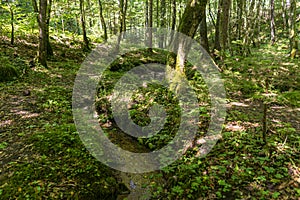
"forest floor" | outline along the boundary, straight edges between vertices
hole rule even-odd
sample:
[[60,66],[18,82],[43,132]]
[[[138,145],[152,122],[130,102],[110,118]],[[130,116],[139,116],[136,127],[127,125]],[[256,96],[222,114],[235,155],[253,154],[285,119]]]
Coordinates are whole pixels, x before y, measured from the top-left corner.
[[[157,182],[153,184],[153,192],[157,199],[174,199],[178,196],[183,199],[194,199],[197,195],[200,199],[231,198],[254,199],[300,199],[300,122],[299,59],[291,60],[284,55],[284,47],[278,46],[272,47],[265,45],[253,52],[251,56],[245,57],[232,57],[224,60],[223,76],[227,93],[227,117],[223,132],[223,137],[208,156],[200,160],[195,173],[192,168],[187,167],[183,171],[183,161],[179,161],[169,168],[173,170],[156,173],[164,177],[164,183]],[[116,175],[116,171],[110,169],[92,157],[81,142],[75,127],[72,114],[72,90],[77,71],[85,57],[81,52],[78,43],[71,44],[62,38],[60,43],[55,43],[54,47],[55,57],[49,61],[49,70],[39,66],[26,67],[20,78],[8,82],[0,83],[0,195],[1,199],[42,199],[46,198],[63,199],[117,199],[121,195],[126,196],[129,191],[129,179],[125,181]],[[16,66],[21,65],[29,66],[37,47],[35,38],[27,38],[18,40],[14,47],[8,44],[8,40],[3,39],[0,45],[1,52],[0,61]],[[262,136],[263,101],[268,101],[267,119],[268,123],[268,131],[267,135],[268,145],[263,145]],[[197,185],[198,189],[192,190],[190,185],[194,180],[193,176],[208,177]],[[150,183],[155,182],[155,178],[150,175],[142,175]],[[268,77],[269,87],[267,93],[265,86],[265,77]],[[134,184],[142,184],[137,181]]]

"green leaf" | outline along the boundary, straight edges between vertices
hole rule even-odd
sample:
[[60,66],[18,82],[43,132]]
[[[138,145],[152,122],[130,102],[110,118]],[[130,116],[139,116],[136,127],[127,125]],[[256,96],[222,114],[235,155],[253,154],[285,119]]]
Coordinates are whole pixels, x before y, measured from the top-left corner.
[[274,198],[278,198],[280,194],[280,192],[276,192],[274,193],[273,193],[272,197]]

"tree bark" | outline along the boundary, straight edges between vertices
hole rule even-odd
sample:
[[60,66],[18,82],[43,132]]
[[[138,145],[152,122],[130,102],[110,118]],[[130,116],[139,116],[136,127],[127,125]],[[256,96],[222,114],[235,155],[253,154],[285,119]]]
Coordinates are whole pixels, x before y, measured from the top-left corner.
[[[214,46],[214,50],[221,51],[220,36],[220,26],[221,14],[222,0],[219,0],[218,7],[217,17],[216,24],[215,35]],[[214,54],[217,52],[213,52]]]
[[11,24],[11,45],[14,45],[14,11],[12,5],[9,5],[9,8],[11,16],[11,22],[10,20]]
[[80,7],[81,21],[83,36],[83,40],[84,44],[83,49],[85,51],[89,51],[90,49],[89,45],[89,41],[87,37],[86,28],[85,14],[84,1],[85,0],[80,0]]
[[[183,14],[178,28],[178,32],[182,33],[192,38],[194,38],[196,32],[198,28],[200,23],[205,16],[205,10],[207,2],[207,0],[189,0]],[[180,73],[183,74],[184,68],[184,62],[189,48],[189,44],[187,44],[183,41],[178,41],[178,37],[176,36],[173,40],[173,47],[174,51],[178,52],[177,56],[173,54],[169,55],[168,61],[168,65],[172,67],[174,67],[174,61],[175,63],[175,70]],[[183,49],[185,50],[181,52],[182,53],[178,53]],[[179,46],[175,45],[178,44]]]
[[152,51],[152,35],[153,19],[153,0],[149,0],[149,22],[150,34],[149,43],[150,49],[148,50]]
[[47,0],[40,0],[39,13],[39,51],[38,62],[42,65],[47,68],[47,30],[46,25],[47,17],[46,19],[47,11]]
[[120,33],[123,32],[127,31],[126,30],[126,21],[127,5],[127,0],[121,0],[119,1],[120,17]]
[[200,43],[204,49],[208,52],[209,52],[209,44],[207,34],[207,28],[206,15],[206,11],[203,12],[205,12],[204,15],[204,16],[200,24]]
[[172,16],[172,20],[171,29],[174,30],[175,30],[176,24],[176,0],[172,0],[172,14],[173,12]]
[[[165,0],[161,0],[160,15],[160,26],[161,28],[165,28],[166,24],[166,18],[165,20],[166,14],[166,2]],[[165,41],[163,40],[165,39],[162,35],[160,38],[159,44],[159,48],[163,48],[164,46]]]
[[51,57],[55,54],[53,54],[53,50],[50,43],[49,25],[50,25],[51,10],[52,4],[52,0],[49,0],[48,3],[47,9],[46,22],[46,31],[47,37],[46,35],[47,45],[47,57]]
[[270,7],[271,5],[270,14],[270,24],[271,44],[274,45],[276,40],[275,35],[275,16],[274,11],[275,13],[275,7],[274,0],[270,0]]
[[[181,40],[183,39],[177,36],[179,35],[175,35],[172,44],[173,51],[178,53],[176,54],[170,53],[168,57],[166,69],[167,73],[167,79],[171,80],[170,90],[175,92],[179,91],[185,87],[182,85],[182,81],[185,77],[184,70],[184,63],[187,55],[188,55],[190,49],[190,45],[187,41]],[[178,32],[182,33],[192,38],[194,38],[196,32],[198,28],[200,23],[205,16],[205,12],[207,0],[188,0],[187,4],[179,24]],[[175,68],[174,72],[169,68]]]
[[103,9],[101,0],[98,0],[99,8],[99,12],[101,24],[102,28],[104,32],[104,39],[106,42],[108,38],[107,31],[106,23],[103,15]]
[[221,9],[220,29],[220,42],[221,48],[223,51],[227,48],[228,44],[228,34],[229,16],[230,12],[231,0],[221,0],[222,2],[221,7],[222,11]]
[[298,45],[297,37],[296,20],[296,0],[292,0],[290,1],[289,24],[289,40],[290,54],[291,58],[294,58],[297,52],[298,50],[299,52]]

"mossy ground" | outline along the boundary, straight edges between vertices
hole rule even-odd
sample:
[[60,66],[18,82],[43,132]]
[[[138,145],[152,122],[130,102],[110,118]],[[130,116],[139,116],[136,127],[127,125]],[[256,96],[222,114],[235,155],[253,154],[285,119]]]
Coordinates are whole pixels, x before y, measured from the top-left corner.
[[[263,46],[247,58],[232,57],[225,60],[222,75],[224,79],[227,93],[228,107],[226,123],[220,140],[211,152],[204,158],[196,158],[197,145],[189,149],[184,157],[152,176],[147,176],[155,199],[252,199],[300,199],[300,171],[299,100],[299,59],[291,60],[285,56],[285,51],[279,46]],[[127,190],[120,183],[114,172],[93,158],[85,148],[80,140],[73,121],[71,106],[72,89],[76,73],[85,56],[77,46],[68,47],[63,43],[53,43],[56,56],[49,61],[49,70],[39,66],[28,68],[36,49],[34,42],[36,38],[29,37],[18,40],[17,47],[8,46],[8,40],[3,40],[0,47],[3,53],[2,57],[15,54],[19,58],[6,61],[10,65],[17,67],[16,60],[26,67],[19,77],[11,81],[0,83],[0,195],[1,199],[116,199],[119,192]],[[130,138],[118,140],[115,129],[111,133],[112,140],[127,145],[129,140],[135,145],[142,145],[140,151],[164,144],[168,135],[168,130],[149,140],[134,141]],[[262,143],[262,102],[268,102],[268,146]],[[209,102],[200,107],[202,124],[199,128],[203,132],[209,123]],[[108,86],[123,73],[116,64],[114,70],[108,73],[107,81],[102,83]],[[140,100],[134,108],[137,112],[136,119],[139,123],[147,122],[148,118],[144,118],[142,106],[148,106]],[[205,91],[205,87],[199,76],[189,75],[199,91]],[[133,59],[129,54],[128,64],[122,63],[129,68],[145,61]],[[99,116],[103,126],[109,117],[109,112]],[[154,176],[163,177],[164,182],[154,181]],[[207,96],[199,92],[198,98],[207,100]],[[110,93],[102,93],[98,96],[107,99]],[[31,94],[27,96],[22,95],[24,90],[30,90]],[[269,83],[267,96],[265,82],[267,76]],[[159,56],[150,61],[161,60]],[[141,52],[141,57],[149,57]],[[101,106],[104,111],[107,107]],[[167,99],[167,103],[172,101]]]

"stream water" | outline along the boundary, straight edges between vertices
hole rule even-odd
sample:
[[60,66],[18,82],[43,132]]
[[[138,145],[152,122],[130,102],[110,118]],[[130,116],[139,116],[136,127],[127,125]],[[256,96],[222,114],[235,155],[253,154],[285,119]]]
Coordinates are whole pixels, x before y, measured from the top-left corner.
[[[129,194],[127,193],[118,195],[117,200],[121,200],[125,199],[132,200],[146,200],[151,198],[152,189],[151,186],[152,183],[161,184],[165,183],[165,180],[160,176],[156,175],[160,173],[157,171],[146,173],[128,173],[120,171],[116,171],[114,176],[118,177],[117,182],[125,185],[129,189]],[[116,128],[110,128],[107,132],[111,141],[122,148],[132,152],[149,152],[150,150],[146,147],[138,143],[138,141],[124,133]],[[143,165],[143,163],[138,163],[139,165]],[[140,166],[143,167],[145,166]],[[152,166],[147,166],[150,167]]]

